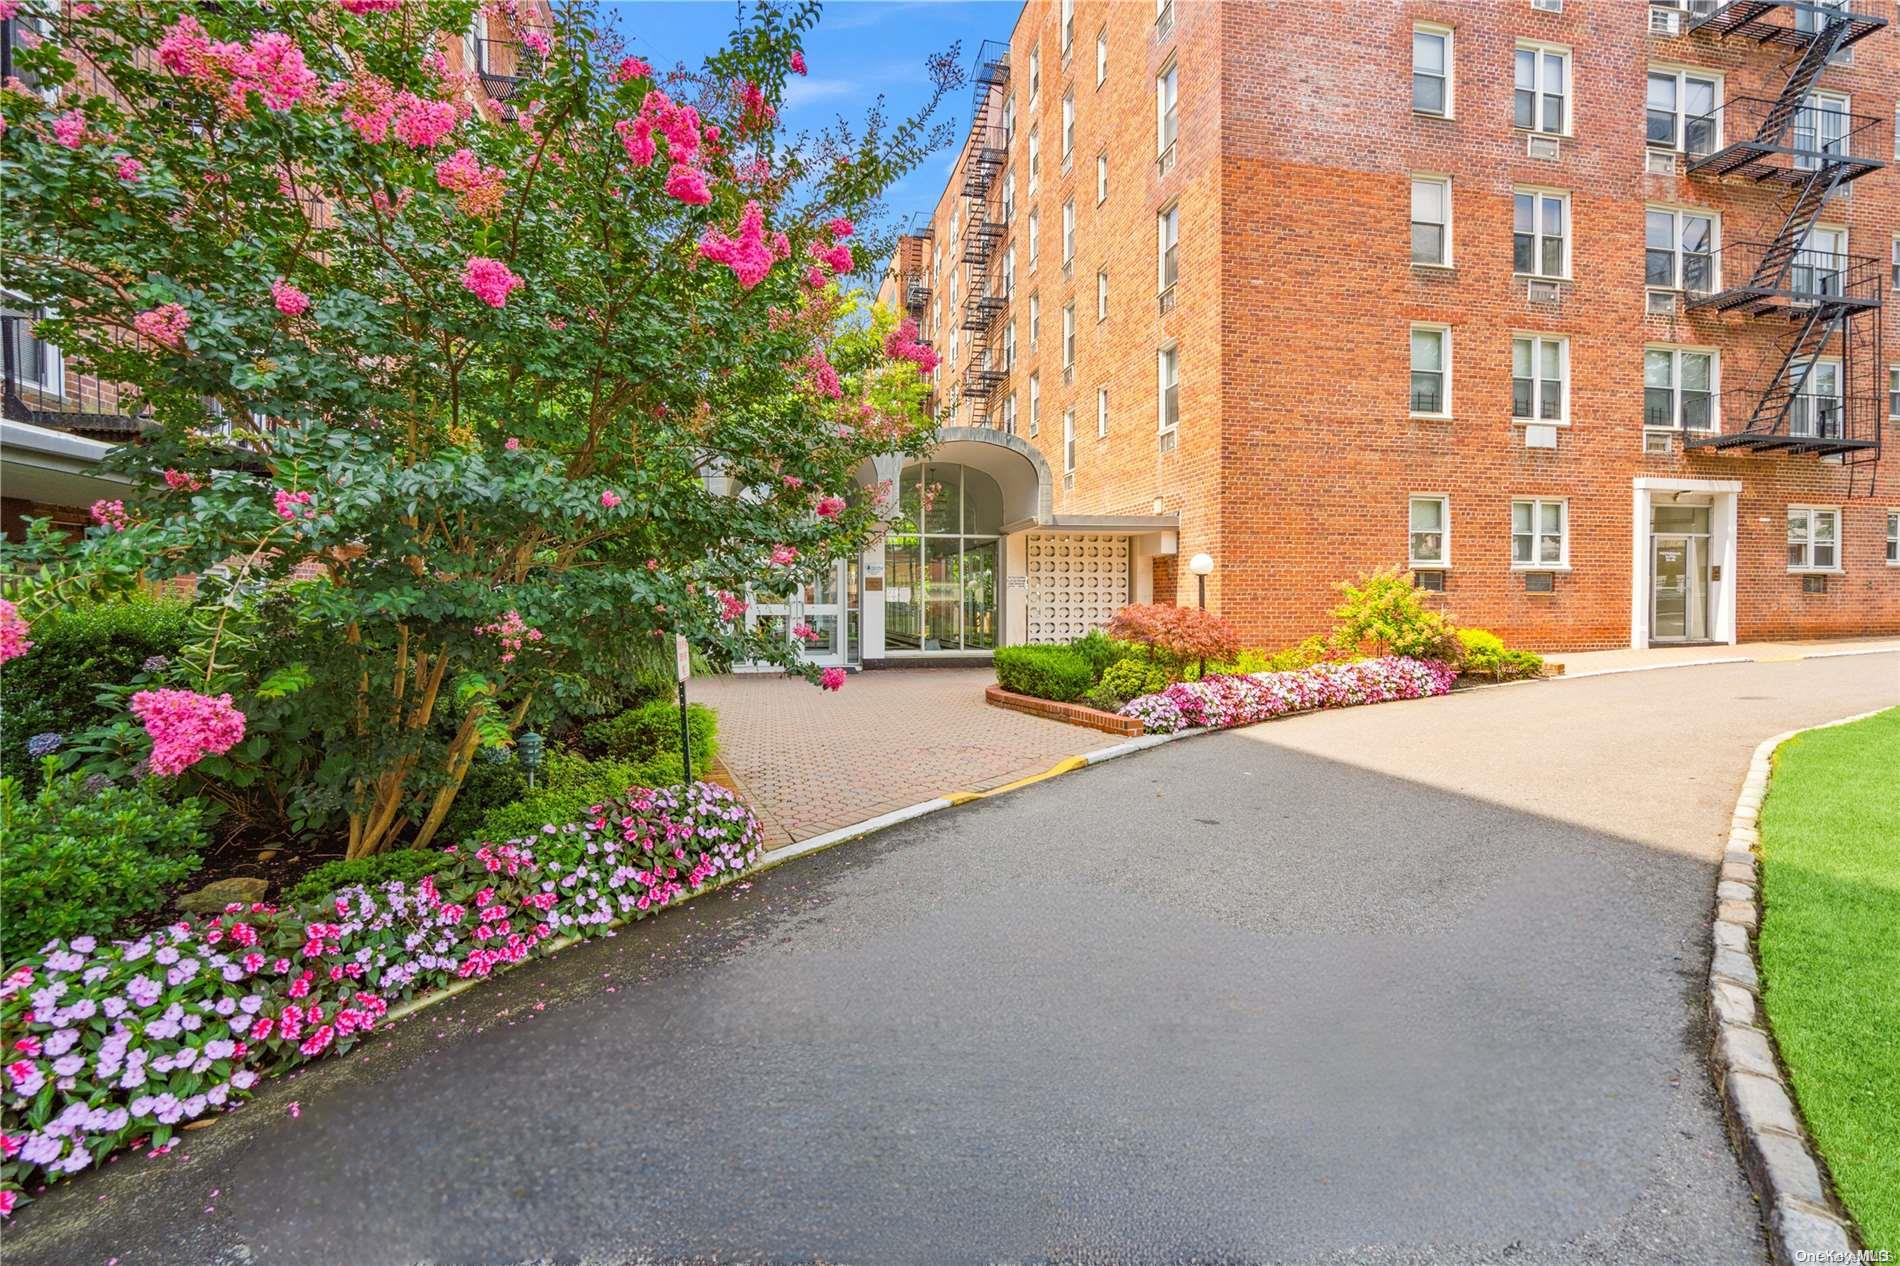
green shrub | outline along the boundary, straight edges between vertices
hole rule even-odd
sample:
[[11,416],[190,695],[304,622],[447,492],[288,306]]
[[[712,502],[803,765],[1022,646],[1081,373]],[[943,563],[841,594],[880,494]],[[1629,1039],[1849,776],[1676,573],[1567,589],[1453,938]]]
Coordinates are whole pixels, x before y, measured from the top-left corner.
[[1501,673],[1508,678],[1542,676],[1544,661],[1542,654],[1522,649],[1507,649],[1501,659]]
[[479,756],[471,766],[437,837],[444,842],[460,842],[478,833],[485,815],[490,811],[517,802],[528,791],[526,776],[520,764],[514,760],[494,761]]
[[1169,675],[1165,667],[1144,658],[1129,657],[1117,661],[1102,674],[1100,688],[1125,702],[1143,695],[1159,692],[1169,684]]
[[[632,786],[653,785],[652,772],[630,761],[592,760],[577,754],[553,751],[539,774],[537,787],[525,793],[519,800],[488,811],[482,818],[475,836],[487,841],[522,838],[539,833],[544,824],[561,825],[581,819],[590,807],[624,794]],[[677,770],[663,781],[668,784],[678,782]]]
[[113,719],[113,714],[96,702],[101,686],[127,684],[150,656],[176,656],[189,635],[187,605],[178,602],[133,598],[48,613],[33,622],[31,651],[0,666],[0,715],[5,717],[4,736],[0,738],[0,773],[19,778],[27,791],[39,785],[39,759],[27,753],[28,738],[50,732],[68,741],[76,734]]
[[1124,642],[1111,638],[1102,629],[1095,629],[1083,637],[1069,643],[1070,648],[1087,660],[1093,678],[1099,681],[1105,671],[1118,661],[1143,653],[1143,648],[1132,643]]
[[284,904],[303,905],[324,901],[338,889],[354,883],[372,887],[395,879],[410,883],[443,868],[444,856],[435,849],[402,849],[351,860],[340,859],[321,864],[308,872],[284,894]]
[[1337,586],[1345,600],[1332,612],[1339,622],[1329,639],[1332,650],[1357,654],[1389,654],[1444,661],[1456,665],[1463,649],[1448,620],[1439,612],[1429,609],[1408,574],[1387,570],[1363,574],[1356,582],[1346,581]]
[[1099,683],[1081,697],[1080,702],[1089,707],[1108,712],[1118,712],[1128,700]]
[[998,681],[1005,689],[1039,698],[1062,702],[1076,701],[1096,683],[1087,657],[1069,645],[1024,645],[998,648],[993,656]]
[[194,798],[168,804],[154,780],[128,787],[109,785],[89,791],[85,775],[57,773],[57,760],[48,758],[40,772],[42,784],[30,800],[17,777],[0,777],[0,899],[0,962],[12,963],[54,938],[109,934],[118,919],[162,908],[172,887],[197,870],[206,837],[201,827],[201,806]]
[[1472,628],[1458,628],[1457,635],[1463,650],[1462,669],[1466,674],[1504,680],[1541,674],[1543,662],[1542,656],[1530,651],[1508,649],[1501,638],[1487,630]]
[[[679,711],[676,700],[659,698],[584,727],[582,746],[587,755],[636,762],[646,762],[663,753],[672,753],[677,767],[680,746]],[[696,771],[709,764],[716,747],[717,716],[712,708],[691,703],[688,708],[688,724]]]

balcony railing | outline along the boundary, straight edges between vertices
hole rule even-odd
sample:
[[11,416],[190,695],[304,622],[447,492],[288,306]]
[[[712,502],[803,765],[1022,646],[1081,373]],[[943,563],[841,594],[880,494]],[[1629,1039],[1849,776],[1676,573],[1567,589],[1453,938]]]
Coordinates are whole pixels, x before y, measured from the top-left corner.
[[126,389],[98,379],[54,358],[59,354],[30,336],[28,318],[12,315],[0,317],[0,360],[4,369],[4,383],[0,387],[0,411],[7,419],[103,439],[129,438],[147,429],[150,407]]
[[540,62],[540,56],[531,46],[518,39],[500,39],[478,38],[474,40],[474,68],[488,96],[498,103],[505,102],[512,96],[521,81]]
[[1764,395],[1775,391],[1773,385],[1726,388],[1708,404],[1712,429],[1691,428],[1677,431],[1686,450],[1736,450],[1829,456],[1879,447],[1878,430],[1886,404],[1877,391],[1859,389],[1841,394],[1803,391],[1788,401],[1785,413],[1770,408],[1766,417],[1756,420]]
[[1711,253],[1709,268],[1695,270],[1686,279],[1685,298],[1689,310],[1738,311],[1755,317],[1776,310],[1826,306],[1854,312],[1881,307],[1884,262],[1876,257],[1801,249],[1756,242],[1732,242]]
[[[1886,165],[1882,155],[1891,151],[1891,120],[1880,116],[1846,112],[1824,103],[1791,107],[1767,98],[1734,98],[1712,112],[1683,119],[1683,143],[1688,173],[1709,176],[1741,176],[1760,182],[1800,185],[1824,165],[1840,165],[1844,182]],[[1653,111],[1649,121],[1651,143],[1673,143],[1673,116],[1668,116],[1669,135],[1657,141],[1665,116]]]

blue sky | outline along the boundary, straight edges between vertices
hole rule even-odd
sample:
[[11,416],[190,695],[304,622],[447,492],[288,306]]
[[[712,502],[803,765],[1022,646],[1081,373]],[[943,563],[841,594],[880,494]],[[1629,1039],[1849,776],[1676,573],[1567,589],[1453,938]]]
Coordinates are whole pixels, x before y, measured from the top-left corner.
[[[823,127],[841,114],[855,124],[881,93],[886,97],[888,118],[900,119],[922,104],[928,94],[925,57],[962,41],[960,61],[967,71],[981,40],[1006,38],[1020,6],[1013,0],[831,0],[806,43],[809,76],[790,82],[784,118],[793,131]],[[623,0],[605,5],[634,50],[660,67],[683,61],[694,65],[720,44],[735,22],[734,0]],[[948,147],[936,153],[887,195],[893,218],[901,223],[913,212],[933,208],[955,156]],[[959,136],[968,125],[969,92],[958,89],[947,101],[942,115],[955,122]]]

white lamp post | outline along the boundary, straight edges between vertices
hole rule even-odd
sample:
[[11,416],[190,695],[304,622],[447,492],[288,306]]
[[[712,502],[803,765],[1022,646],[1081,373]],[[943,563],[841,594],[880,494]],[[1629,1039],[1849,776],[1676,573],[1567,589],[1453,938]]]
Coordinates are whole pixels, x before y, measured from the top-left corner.
[[1214,569],[1214,562],[1209,554],[1203,552],[1193,555],[1188,564],[1189,571],[1197,577],[1198,585],[1199,607],[1204,610],[1206,605],[1206,587],[1207,577]]

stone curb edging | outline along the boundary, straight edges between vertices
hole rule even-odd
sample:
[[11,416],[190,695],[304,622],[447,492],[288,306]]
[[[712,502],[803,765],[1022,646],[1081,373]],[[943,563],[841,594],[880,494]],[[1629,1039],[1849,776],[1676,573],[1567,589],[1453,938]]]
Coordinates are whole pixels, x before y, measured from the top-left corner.
[[1659,671],[1681,668],[1748,663],[1774,663],[1895,653],[1900,647],[1885,647],[1806,651],[1791,655],[1760,658],[1746,655],[1719,656],[1659,664],[1644,664],[1595,669],[1563,674],[1564,680],[1579,680],[1609,675]]
[[1760,999],[1761,983],[1753,940],[1760,928],[1759,818],[1776,749],[1801,733],[1857,722],[1877,714],[1869,712],[1773,736],[1756,746],[1735,806],[1716,890],[1708,1002],[1715,1027],[1711,1065],[1741,1161],[1762,1210],[1774,1259],[1785,1266],[1800,1262],[1848,1260],[1856,1245],[1852,1221],[1832,1195],[1816,1152],[1803,1127]]

